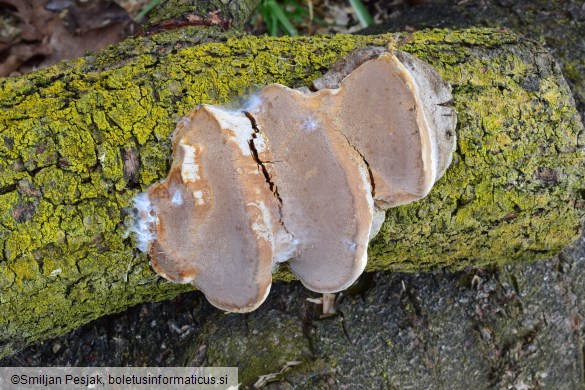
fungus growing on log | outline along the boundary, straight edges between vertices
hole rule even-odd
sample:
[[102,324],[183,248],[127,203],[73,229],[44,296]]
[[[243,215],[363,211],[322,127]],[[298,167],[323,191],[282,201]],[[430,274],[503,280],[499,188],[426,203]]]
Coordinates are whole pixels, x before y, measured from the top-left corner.
[[156,222],[152,228],[156,237],[149,249],[152,266],[157,273],[172,281],[197,285],[214,305],[230,311],[247,311],[255,309],[265,298],[269,291],[271,283],[272,259],[276,257],[275,238],[283,228],[278,222],[279,215],[278,206],[255,160],[249,143],[254,132],[248,118],[242,112],[230,112],[216,107],[204,105],[189,115],[176,130],[173,141],[173,162],[167,180],[149,188],[148,196],[156,213]]
[[149,254],[154,271],[173,282],[196,284],[213,305],[228,311],[243,312],[253,310],[261,304],[269,292],[272,268],[287,260],[292,271],[306,287],[316,292],[333,293],[349,287],[365,269],[368,243],[380,228],[384,209],[424,198],[450,164],[455,146],[456,113],[450,106],[451,98],[450,87],[430,65],[405,53],[391,53],[379,48],[366,48],[353,53],[334,65],[331,70],[312,84],[316,91],[296,90],[277,84],[268,85],[254,97],[254,103],[239,110],[229,110],[209,105],[201,105],[181,121],[173,135],[173,162],[167,178],[136,198],[135,207],[139,212],[134,231],[138,233],[139,248]]
[[298,243],[294,256],[289,262],[291,269],[307,288],[319,292],[337,292],[350,286],[364,270],[366,264],[368,240],[373,218],[373,204],[370,177],[365,162],[340,131],[342,122],[338,120],[341,108],[340,101],[335,96],[338,91],[328,89],[308,94],[279,85],[269,85],[259,94],[262,102],[254,116],[256,125],[266,136],[267,149],[271,154],[266,161],[271,161],[270,180],[278,188],[283,224]]
[[[370,167],[375,187],[374,199],[377,207],[384,209],[413,202],[426,196],[435,182],[442,177],[451,160],[455,145],[456,112],[451,106],[451,88],[430,65],[405,52],[387,53],[381,48],[366,48],[353,53],[326,74],[312,83],[317,90],[334,89],[341,100],[340,120],[342,124],[341,131],[352,146],[358,150]],[[355,104],[362,101],[366,104]]]

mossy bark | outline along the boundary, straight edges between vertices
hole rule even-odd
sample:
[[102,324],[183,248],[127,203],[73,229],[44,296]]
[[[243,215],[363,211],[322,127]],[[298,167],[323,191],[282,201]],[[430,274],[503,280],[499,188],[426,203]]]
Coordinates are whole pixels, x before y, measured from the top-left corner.
[[[453,268],[548,258],[576,239],[584,212],[583,131],[568,86],[548,53],[537,43],[504,31],[483,29],[421,31],[412,35],[348,36],[344,35],[303,38],[240,37],[211,29],[204,32],[189,28],[131,40],[102,52],[25,76],[0,80],[0,356],[30,342],[58,335],[100,316],[143,301],[166,299],[192,287],[168,283],[152,273],[146,256],[136,250],[134,238],[125,234],[131,219],[129,207],[133,196],[165,177],[170,164],[170,134],[179,118],[199,103],[227,104],[271,82],[300,88],[319,76],[335,61],[355,49],[370,45],[397,47],[430,62],[453,87],[454,104],[459,116],[457,151],[451,168],[424,201],[390,210],[380,234],[370,245],[368,269],[425,270],[446,266]],[[283,269],[275,278],[291,279],[290,273]]]
[[441,28],[461,29],[477,26],[497,28],[509,28],[544,44],[560,64],[571,88],[583,120],[585,116],[585,47],[585,8],[582,1],[562,0],[557,1],[541,0],[474,0],[468,1],[434,0],[425,2],[424,6],[413,7],[393,15],[391,19],[380,24],[373,25],[361,31],[360,34],[371,35],[393,31],[402,31],[406,29]]

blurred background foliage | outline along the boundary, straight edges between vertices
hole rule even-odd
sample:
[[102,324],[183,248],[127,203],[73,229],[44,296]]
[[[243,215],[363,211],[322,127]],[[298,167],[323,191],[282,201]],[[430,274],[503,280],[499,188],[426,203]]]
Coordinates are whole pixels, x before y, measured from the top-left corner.
[[[325,26],[329,26],[335,22],[335,20],[328,20],[315,14],[315,3],[311,0],[302,1],[294,0],[263,0],[259,6],[251,21],[252,26],[262,22],[266,26],[267,32],[270,36],[287,35],[294,36],[299,35],[299,31],[298,26],[306,26],[310,25]],[[355,17],[359,22],[359,26],[363,28],[373,24],[374,20],[367,8],[361,0],[350,0],[348,3],[352,10]]]

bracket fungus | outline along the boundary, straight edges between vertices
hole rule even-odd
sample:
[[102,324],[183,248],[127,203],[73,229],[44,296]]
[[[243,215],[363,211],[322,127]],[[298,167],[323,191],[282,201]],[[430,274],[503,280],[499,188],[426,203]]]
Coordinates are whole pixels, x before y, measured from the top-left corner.
[[455,146],[456,113],[451,106],[450,87],[430,65],[406,53],[392,53],[380,48],[365,48],[348,55],[313,83],[313,92],[307,89],[295,90],[279,84],[268,85],[254,96],[254,102],[237,111],[210,105],[199,106],[182,120],[173,134],[173,160],[168,177],[134,199],[139,218],[132,230],[138,234],[139,248],[149,254],[155,271],[170,281],[195,284],[213,305],[228,311],[243,312],[255,310],[269,293],[274,265],[287,261],[292,271],[306,287],[316,292],[333,293],[349,287],[365,269],[368,242],[379,231],[385,209],[423,199],[450,164]]

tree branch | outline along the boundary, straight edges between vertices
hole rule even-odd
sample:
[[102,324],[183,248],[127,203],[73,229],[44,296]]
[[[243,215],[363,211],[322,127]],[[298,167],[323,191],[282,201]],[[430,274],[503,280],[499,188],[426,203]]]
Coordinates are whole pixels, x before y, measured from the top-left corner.
[[[170,135],[180,117],[200,103],[225,104],[274,81],[293,87],[306,85],[326,71],[333,62],[359,47],[396,45],[433,65],[453,87],[454,105],[459,114],[458,145],[453,165],[424,201],[390,210],[379,236],[370,244],[368,270],[386,269],[420,271],[446,266],[453,268],[523,261],[552,256],[577,237],[584,211],[583,132],[569,89],[552,57],[537,43],[502,30],[431,30],[393,36],[331,36],[300,38],[237,37],[212,28],[202,31],[190,28],[129,40],[100,53],[23,76],[0,80],[0,315],[0,356],[33,341],[58,335],[105,314],[119,311],[139,302],[169,298],[191,287],[166,282],[152,272],[147,258],[136,249],[134,237],[126,237],[131,197],[166,176],[170,163]],[[274,278],[290,280],[291,274],[282,268]],[[208,42],[221,36],[224,42]]]

